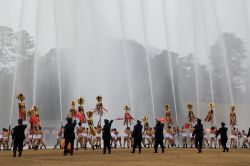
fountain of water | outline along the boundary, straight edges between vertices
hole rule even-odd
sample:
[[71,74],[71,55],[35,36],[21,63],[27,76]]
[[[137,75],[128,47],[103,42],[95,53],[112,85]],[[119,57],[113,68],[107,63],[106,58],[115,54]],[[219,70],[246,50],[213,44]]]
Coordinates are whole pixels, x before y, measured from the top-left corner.
[[196,4],[195,1],[197,0],[194,0],[193,3],[194,4],[193,11],[193,19],[194,31],[193,29],[194,33],[193,32],[194,36],[193,38],[194,48],[194,65],[195,75],[195,79],[196,95],[196,99],[197,113],[197,117],[200,118],[200,113],[199,98],[199,88],[198,75],[198,71],[197,67],[198,63],[198,57],[196,47],[197,49],[196,36],[196,17],[195,19],[196,15],[196,8],[197,8],[195,4]]
[[[12,92],[11,105],[10,115],[9,122],[9,126],[11,126],[13,113],[14,101],[16,99],[15,97],[16,93],[15,95],[16,91],[15,92],[16,88],[16,79],[18,62],[18,58],[15,59],[15,64],[16,64],[14,68],[13,83],[13,88]],[[20,15],[18,29],[20,32],[22,25],[23,18],[24,6],[24,0],[22,0],[21,5],[20,11]],[[18,36],[18,42],[19,42],[23,41],[21,40],[21,36]],[[18,43],[19,46],[21,45],[22,44]],[[19,51],[20,49],[18,46]]]
[[[205,5],[206,4],[202,3],[201,8],[203,12],[200,14],[202,14],[203,22],[202,22],[204,30],[205,37],[204,41],[205,39],[205,43],[207,56],[209,56],[209,46],[207,36],[207,28],[206,19],[207,21],[206,16],[204,8],[205,10]],[[211,63],[208,67],[209,77],[210,88],[211,94],[211,100],[213,104],[215,103],[214,96],[213,80],[212,77],[212,70]],[[216,127],[216,111],[214,107],[214,123]]]
[[152,77],[150,61],[149,46],[148,47],[147,34],[146,23],[145,14],[146,10],[145,12],[145,7],[144,3],[146,3],[142,0],[140,1],[141,3],[141,13],[143,25],[143,37],[145,38],[143,38],[145,46],[145,54],[147,62],[147,68],[149,77],[150,93],[152,108],[153,118],[156,119],[155,110],[154,97],[152,81]]
[[[226,81],[228,86],[230,97],[230,101],[232,106],[234,104],[234,100],[232,91],[231,78],[229,73],[229,69],[227,59],[227,54],[224,41],[222,35],[220,35],[219,39],[222,51],[223,60],[225,71],[226,77]],[[218,18],[217,10],[215,4],[214,0],[212,2],[212,4],[214,12],[215,21],[219,34],[222,34],[221,26],[220,25]]]
[[[56,52],[56,61],[57,67],[58,77],[59,93],[59,102],[60,106],[59,104],[60,110],[60,120],[62,126],[63,120],[63,115],[62,100],[62,94],[61,79],[61,74],[60,55],[59,56],[57,49]],[[56,35],[55,33],[56,37],[55,35],[56,43],[56,49],[57,47],[57,42],[58,44],[57,37],[57,31],[58,33],[57,26],[57,22],[56,11],[57,1],[54,1],[54,9],[55,15],[54,13],[55,19],[54,17],[55,23],[55,29]]]
[[164,25],[166,44],[168,60],[170,71],[171,83],[173,96],[174,104],[175,118],[177,126],[179,125],[178,114],[177,108],[176,97],[174,81],[173,68],[172,64],[171,51],[169,42],[168,37],[169,39],[168,30],[167,24],[166,7],[166,1],[164,0],[162,0],[162,10],[164,21]]
[[126,37],[124,18],[123,7],[122,0],[120,0],[118,1],[119,13],[121,27],[122,41],[122,56],[124,57],[125,61],[124,60],[125,65],[127,78],[126,80],[128,85],[129,91],[129,100],[132,111],[132,114],[135,115],[134,110],[133,94],[132,96],[133,91],[131,83],[132,78],[129,70],[129,62],[126,50],[126,39],[127,41]]
[[[248,104],[244,101],[238,104],[238,98],[242,99],[249,96],[248,92],[234,96],[234,76],[227,61],[227,50],[224,39],[221,37],[218,44],[216,40],[223,32],[229,32],[224,26],[232,24],[226,20],[220,20],[222,14],[227,15],[227,11],[222,10],[218,4],[219,2],[193,1],[189,3],[183,1],[165,0],[157,2],[140,0],[140,1],[129,0],[109,1],[103,2],[89,0],[85,1],[36,1],[30,10],[28,2],[22,0],[20,14],[12,13],[18,16],[18,27],[14,31],[26,29],[35,40],[35,55],[24,63],[27,67],[21,67],[21,63],[16,59],[17,65],[11,76],[11,81],[1,85],[13,84],[13,88],[10,92],[6,90],[7,97],[1,99],[0,105],[3,110],[8,108],[4,105],[12,105],[7,120],[11,124],[17,113],[15,96],[18,92],[22,92],[26,95],[27,109],[36,104],[41,110],[41,118],[45,128],[51,130],[59,129],[59,121],[63,124],[65,115],[68,109],[70,101],[82,96],[86,100],[85,111],[91,110],[95,104],[95,98],[98,94],[103,96],[105,106],[109,111],[106,118],[111,119],[124,115],[122,108],[127,103],[132,109],[135,119],[140,119],[144,115],[148,115],[152,122],[158,116],[163,114],[162,107],[169,101],[173,101],[173,113],[176,125],[182,125],[186,119],[185,105],[191,101],[197,108],[197,114],[201,119],[207,112],[207,102],[215,103],[216,111],[214,115],[215,122],[222,121],[227,122],[228,112],[218,111],[229,107],[227,103],[239,105],[240,118],[243,114],[249,116],[247,110]],[[218,80],[221,76],[213,70],[215,66],[209,60],[213,53],[210,49],[214,45],[223,52],[223,60],[221,59],[226,75],[224,80]],[[244,29],[247,33],[241,33],[240,25],[235,25],[235,36],[241,36],[249,47],[249,36],[245,37],[239,34],[249,34],[247,25]],[[27,17],[29,10],[35,11],[36,15],[33,21]],[[240,3],[244,6],[245,1],[236,2],[230,1],[232,3]],[[7,98],[11,100],[10,104],[1,104],[8,102]],[[248,14],[246,8],[245,16],[247,20]],[[240,122],[241,126],[247,124],[246,122]],[[1,10],[0,20],[2,24],[2,14]],[[237,7],[236,14],[241,9]],[[5,86],[0,86],[2,91]],[[158,18],[160,22],[154,22]],[[5,115],[1,111],[0,116]],[[44,47],[47,42],[49,46]],[[245,64],[249,65],[247,59]],[[121,126],[120,120],[117,124]],[[191,60],[194,54],[194,61]],[[3,81],[1,72],[1,81]],[[49,126],[47,122],[51,122]]]

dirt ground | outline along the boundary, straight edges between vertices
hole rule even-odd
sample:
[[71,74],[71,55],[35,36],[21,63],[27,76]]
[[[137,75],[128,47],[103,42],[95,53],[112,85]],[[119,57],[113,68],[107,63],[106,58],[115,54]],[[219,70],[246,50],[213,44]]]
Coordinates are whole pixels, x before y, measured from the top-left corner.
[[75,166],[73,165],[82,166],[106,166],[104,165],[115,166],[117,165],[122,166],[158,166],[162,165],[167,166],[214,166],[212,165],[221,166],[250,166],[250,149],[234,149],[226,153],[221,152],[221,149],[205,149],[202,154],[197,154],[196,149],[187,149],[178,148],[174,149],[166,149],[164,154],[160,153],[154,154],[152,149],[143,149],[141,154],[135,153],[136,154],[131,154],[129,149],[118,149],[112,150],[112,154],[103,155],[100,150],[86,150],[88,151],[83,150],[75,151],[74,156],[62,156],[62,150],[42,150],[38,151],[26,150],[21,158],[16,157],[16,158],[11,157],[12,154],[11,151],[6,152],[0,151],[0,166],[29,166],[33,165],[40,166]]

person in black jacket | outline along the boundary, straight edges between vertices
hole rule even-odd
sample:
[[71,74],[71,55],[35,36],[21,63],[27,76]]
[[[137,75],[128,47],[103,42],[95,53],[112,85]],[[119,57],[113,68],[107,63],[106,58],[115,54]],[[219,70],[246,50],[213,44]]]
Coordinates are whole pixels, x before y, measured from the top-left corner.
[[110,121],[106,119],[105,118],[104,123],[102,137],[104,144],[103,150],[103,154],[106,154],[106,149],[108,149],[109,153],[110,155],[111,153],[111,147],[110,143],[111,139],[111,132],[110,134],[111,130],[111,126],[113,122],[113,120]]
[[223,148],[223,152],[227,151],[228,153],[229,149],[229,148],[226,147],[227,142],[228,138],[227,135],[227,130],[229,130],[225,127],[225,123],[223,122],[221,122],[221,127],[217,132],[216,136],[217,138],[220,133],[221,137],[221,144]]
[[27,125],[23,125],[23,123],[22,125],[23,121],[22,119],[18,119],[18,124],[15,128],[14,126],[13,132],[13,136],[12,134],[14,140],[13,155],[13,157],[16,157],[16,152],[18,148],[19,156],[20,158],[22,155],[23,147],[23,143],[25,139],[25,130],[27,127]]
[[132,136],[134,140],[133,149],[131,153],[135,153],[135,149],[137,148],[137,145],[139,149],[139,153],[141,153],[141,149],[142,135],[142,126],[140,121],[138,120],[137,119],[137,123],[134,127],[134,129],[132,133]]
[[165,148],[163,144],[164,135],[163,137],[164,124],[163,124],[159,121],[157,121],[157,123],[155,127],[155,143],[154,147],[155,151],[154,153],[157,153],[158,147],[160,145],[162,149],[162,153],[164,153],[164,148]]
[[72,118],[67,118],[67,123],[64,127],[64,137],[65,141],[64,150],[64,154],[66,157],[67,153],[67,149],[69,142],[71,146],[70,153],[72,156],[73,154],[74,146],[75,132],[76,120],[74,120],[73,124],[72,122]]
[[203,126],[201,122],[201,119],[197,119],[197,124],[196,124],[193,132],[192,135],[195,136],[195,145],[198,150],[198,153],[201,153],[202,151],[203,134]]
[[250,127],[248,131],[247,137],[250,137]]

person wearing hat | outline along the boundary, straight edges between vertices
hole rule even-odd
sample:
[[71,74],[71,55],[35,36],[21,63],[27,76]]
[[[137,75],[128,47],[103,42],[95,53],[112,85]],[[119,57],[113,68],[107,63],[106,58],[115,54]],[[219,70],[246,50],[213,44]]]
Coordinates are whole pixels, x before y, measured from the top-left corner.
[[154,147],[155,151],[154,153],[157,153],[158,146],[160,145],[162,149],[162,153],[164,153],[164,148],[165,148],[163,144],[164,135],[163,137],[164,124],[163,124],[159,121],[157,121],[156,125],[154,129],[155,129],[155,143]]
[[64,137],[65,141],[64,150],[64,154],[66,157],[67,153],[68,150],[67,149],[69,142],[71,146],[70,150],[70,154],[73,155],[74,145],[75,135],[74,131],[75,131],[76,124],[76,120],[74,120],[73,124],[72,122],[72,118],[70,117],[67,118],[67,123],[64,127]]
[[110,143],[111,139],[111,132],[110,134],[111,130],[111,126],[113,122],[113,120],[110,121],[106,119],[104,121],[104,125],[102,131],[103,129],[102,137],[104,144],[103,150],[103,154],[106,154],[106,149],[108,149],[109,153],[110,155],[111,153],[111,147]]
[[16,157],[16,152],[18,148],[19,156],[20,158],[22,155],[23,147],[23,143],[25,139],[25,130],[27,127],[27,125],[23,125],[23,121],[22,119],[18,119],[18,124],[15,128],[14,126],[13,133],[14,144],[13,151],[13,157]]
[[138,146],[139,150],[139,153],[141,153],[141,149],[142,135],[142,128],[143,128],[141,124],[141,121],[137,120],[137,123],[134,127],[134,129],[132,133],[132,136],[134,140],[133,149],[131,153],[135,153],[135,150]]
[[227,130],[229,130],[225,127],[225,123],[223,122],[221,122],[221,127],[217,132],[216,136],[217,138],[220,133],[221,137],[221,144],[223,148],[223,152],[227,151],[228,153],[229,149],[229,148],[226,147],[227,142],[228,138],[227,135]]
[[17,99],[19,100],[18,107],[19,105],[19,119],[22,119],[24,122],[26,119],[26,115],[25,104],[24,99],[25,101],[25,97],[23,93],[21,93],[17,95]]
[[236,108],[233,104],[231,107],[230,114],[230,125],[231,127],[235,127],[237,124],[236,112]]
[[201,153],[202,151],[203,134],[203,126],[201,122],[201,119],[197,119],[197,123],[194,128],[194,130],[192,134],[192,136],[195,136],[195,147],[198,149],[198,153]]

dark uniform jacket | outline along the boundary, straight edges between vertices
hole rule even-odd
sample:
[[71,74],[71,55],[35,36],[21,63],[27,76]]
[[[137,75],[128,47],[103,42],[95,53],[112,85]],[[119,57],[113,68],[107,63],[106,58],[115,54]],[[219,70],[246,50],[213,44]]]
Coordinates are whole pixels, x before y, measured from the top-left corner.
[[16,126],[13,130],[13,139],[23,139],[24,141],[25,137],[25,130],[27,126],[28,125],[20,125]]
[[163,132],[164,128],[164,124],[158,123],[160,124],[156,124],[155,131],[155,139],[159,140],[163,140],[164,139]]
[[136,140],[138,140],[142,139],[142,125],[140,124],[136,124],[134,127],[134,129],[132,133],[132,137]]
[[76,124],[76,120],[75,119],[73,123],[67,123],[64,127],[64,139],[72,140],[75,139],[75,133],[74,132]]
[[109,123],[104,125],[103,128],[102,139],[111,139],[111,133],[110,133],[112,122],[113,124],[113,120],[112,119]]
[[223,140],[228,139],[227,135],[227,130],[229,130],[225,127],[221,127],[217,132],[216,136],[218,136],[220,134],[221,135],[221,139],[225,139]]
[[196,137],[194,138],[203,138],[203,126],[200,122],[200,125],[199,123],[195,125],[195,128],[192,135]]

